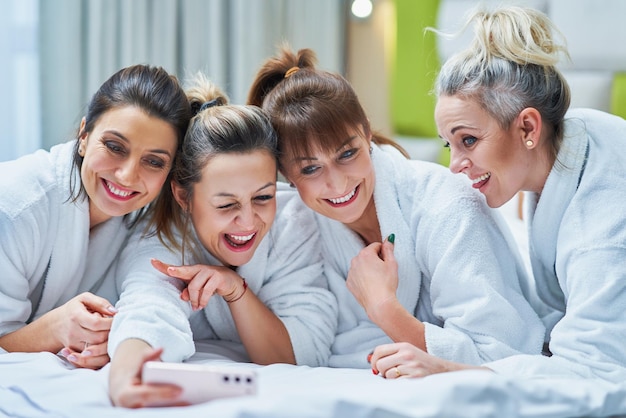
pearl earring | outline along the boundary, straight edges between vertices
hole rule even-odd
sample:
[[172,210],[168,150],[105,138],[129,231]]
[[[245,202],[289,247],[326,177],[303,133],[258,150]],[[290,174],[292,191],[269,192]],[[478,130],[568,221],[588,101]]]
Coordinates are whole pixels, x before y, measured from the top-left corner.
[[531,140],[527,140],[526,143],[527,147],[532,147],[534,144],[535,143]]

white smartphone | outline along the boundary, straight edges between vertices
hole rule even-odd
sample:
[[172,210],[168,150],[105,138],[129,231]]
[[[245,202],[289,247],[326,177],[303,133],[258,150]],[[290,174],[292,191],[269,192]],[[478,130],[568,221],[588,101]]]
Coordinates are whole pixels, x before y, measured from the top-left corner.
[[238,396],[253,395],[257,394],[257,373],[252,369],[241,367],[234,367],[219,365],[184,363],[172,363],[156,361],[149,361],[144,364],[142,371],[142,383],[167,384],[172,384],[183,388],[183,393],[178,400],[194,404],[208,401],[213,399]]

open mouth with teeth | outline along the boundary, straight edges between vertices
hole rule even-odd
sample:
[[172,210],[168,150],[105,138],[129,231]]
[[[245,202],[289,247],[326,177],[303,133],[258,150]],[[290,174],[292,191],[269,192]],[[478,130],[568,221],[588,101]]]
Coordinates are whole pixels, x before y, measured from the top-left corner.
[[333,198],[325,199],[331,206],[336,207],[340,207],[348,205],[355,200],[358,195],[359,190],[361,186],[357,186],[357,187],[345,195],[337,198]]
[[255,232],[245,235],[224,234],[224,240],[229,248],[234,251],[245,251],[251,248],[255,240],[257,234],[258,233]]
[[479,189],[486,184],[491,176],[491,172],[488,172],[484,174],[475,179],[472,180],[472,187]]
[[121,189],[116,186],[112,183],[102,178],[102,181],[104,188],[111,197],[118,200],[130,200],[133,196],[137,194],[138,192],[125,189]]

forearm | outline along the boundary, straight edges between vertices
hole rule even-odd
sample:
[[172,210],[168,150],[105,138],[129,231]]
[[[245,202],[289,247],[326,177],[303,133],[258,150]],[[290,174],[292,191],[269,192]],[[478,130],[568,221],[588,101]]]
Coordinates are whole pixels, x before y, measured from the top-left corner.
[[15,331],[0,337],[0,347],[9,352],[42,352],[46,351],[56,353],[63,348],[63,343],[58,337],[60,333],[55,333],[59,326],[55,319],[56,313],[54,310],[47,313],[38,319],[30,323]]
[[372,308],[367,310],[368,317],[377,325],[395,342],[406,342],[410,343],[426,352],[425,331],[424,324],[407,311],[399,302],[395,297],[384,301]]
[[229,304],[230,309],[242,342],[247,351],[250,358],[254,363],[265,365],[275,363],[282,363],[295,364],[295,357],[289,335],[282,321],[260,300],[252,292],[248,290],[241,299]]
[[141,369],[145,356],[152,352],[152,347],[144,341],[139,339],[127,339],[120,343],[112,359],[109,378],[111,387],[115,387],[116,384],[127,380],[136,378],[136,371]]

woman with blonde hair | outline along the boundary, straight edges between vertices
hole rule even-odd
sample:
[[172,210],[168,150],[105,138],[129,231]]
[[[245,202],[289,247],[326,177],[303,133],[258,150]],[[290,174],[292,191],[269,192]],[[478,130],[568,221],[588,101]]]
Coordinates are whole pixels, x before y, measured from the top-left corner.
[[[488,12],[478,11],[468,20],[475,25],[474,43],[448,60],[441,69],[436,85],[438,100],[435,113],[439,134],[450,149],[450,170],[468,176],[474,187],[484,195],[489,206],[497,208],[524,190],[524,217],[528,227],[530,260],[534,277],[528,296],[546,326],[544,355],[516,356],[484,365],[493,370],[513,375],[598,377],[621,383],[626,377],[626,353],[622,347],[626,336],[626,314],[623,307],[626,303],[626,217],[620,197],[626,189],[626,120],[592,109],[570,109],[570,89],[555,64],[566,52],[565,42],[556,37],[560,32],[544,14],[534,9],[507,7]],[[396,363],[400,356],[412,375],[421,376],[429,369],[457,369],[465,366],[425,358],[418,349],[406,346],[394,356],[392,347],[377,348],[373,362]]]

